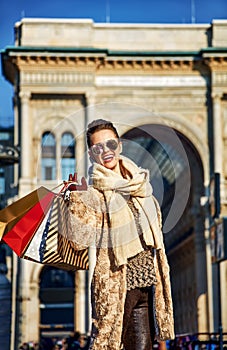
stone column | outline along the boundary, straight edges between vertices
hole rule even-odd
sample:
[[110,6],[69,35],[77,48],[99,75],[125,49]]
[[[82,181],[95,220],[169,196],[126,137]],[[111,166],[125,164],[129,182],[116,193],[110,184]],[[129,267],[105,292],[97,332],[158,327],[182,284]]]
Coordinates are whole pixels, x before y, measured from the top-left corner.
[[220,173],[222,176],[223,172],[223,163],[222,165],[223,157],[223,140],[222,129],[221,110],[221,106],[220,101],[221,95],[219,94],[213,94],[213,123],[214,151],[214,171]]
[[210,237],[210,226],[209,217],[207,216],[205,220],[205,234],[206,250],[207,270],[207,278],[208,298],[208,306],[209,320],[208,318],[209,324],[209,332],[213,332],[214,330],[214,317],[213,298],[213,289],[212,270],[212,266],[211,262],[212,258],[211,254]]
[[[27,314],[28,312],[27,321],[27,326],[26,333],[27,339],[32,339],[30,340],[38,341],[39,337],[39,333],[40,315],[40,309],[39,294],[40,286],[39,279],[34,280],[30,282],[29,289],[29,296],[28,307]],[[31,273],[30,271],[30,275],[31,277]]]
[[[88,125],[92,120],[94,120],[96,118],[95,115],[95,106],[96,100],[95,93],[91,93],[91,92],[87,94],[86,95],[86,99],[87,103],[86,108],[86,112],[87,119],[86,121]],[[87,125],[86,126],[87,128]]]
[[195,218],[195,258],[196,280],[196,287],[197,309],[198,333],[209,332],[209,322],[208,311],[207,282],[206,259],[206,250],[204,232],[204,219],[202,211],[200,206],[199,199],[197,201],[195,196],[194,208]]
[[21,105],[21,138],[20,142],[21,146],[21,177],[24,179],[28,179],[30,178],[31,156],[32,145],[31,140],[32,133],[31,132],[29,116],[29,104],[30,92],[25,92],[21,91],[19,97],[20,95]]
[[84,333],[87,331],[86,328],[86,317],[87,319],[86,310],[86,280],[85,271],[77,271],[75,275],[76,276],[75,285],[76,290],[75,293],[75,299],[76,297],[75,304],[75,322],[76,330],[82,332],[80,333]]
[[[18,97],[16,93],[14,96],[14,145],[18,146],[19,144],[19,134],[18,136],[19,130],[19,116],[18,101]],[[14,182],[13,186],[15,187],[18,185],[19,173],[19,164],[14,164]]]
[[[87,128],[88,124],[92,122],[96,118],[95,101],[96,103],[95,95],[94,93],[90,93],[86,95],[86,103],[85,120],[85,131]],[[88,153],[87,156],[87,160],[86,169],[87,167],[88,168],[90,163]],[[86,170],[87,173],[87,169]]]
[[[62,178],[62,173],[61,154],[61,135],[57,134],[58,135],[53,135],[55,136],[56,154],[55,158],[56,160],[56,177],[57,183],[61,182]],[[63,179],[66,180],[68,179]]]
[[[226,194],[225,193],[225,185],[224,174],[225,173],[224,164],[225,164],[224,149],[225,125],[222,120],[221,109],[221,101],[222,93],[215,93],[212,95],[213,99],[213,119],[214,141],[214,171],[220,174],[220,192],[221,204],[225,201]],[[220,285],[216,288],[220,288],[221,308],[222,326],[225,332],[227,323],[226,318],[223,316],[226,314],[227,304],[225,300],[227,282],[226,281],[227,262],[225,261],[220,264]]]
[[31,298],[30,291],[31,286],[30,281],[30,274],[31,262],[22,259],[20,262],[20,273],[19,290],[19,294],[18,296],[20,305],[19,308],[19,327],[21,335],[21,338],[22,342],[25,338],[27,340],[30,335],[29,328],[30,330],[31,321],[30,316],[31,318],[31,301],[30,296]]
[[[89,284],[88,288],[89,298],[88,309],[89,325],[91,328],[91,305],[90,301],[91,299],[90,290],[90,286],[93,274],[93,272],[96,260],[96,251],[95,247],[90,247],[89,252]],[[86,96],[87,105],[86,110],[86,121],[85,119],[86,126],[95,119],[96,119],[95,102],[96,101],[94,92],[87,95]],[[88,168],[88,167],[90,163],[89,156],[87,153],[87,162],[86,167]],[[86,174],[87,172],[88,169],[86,169]]]

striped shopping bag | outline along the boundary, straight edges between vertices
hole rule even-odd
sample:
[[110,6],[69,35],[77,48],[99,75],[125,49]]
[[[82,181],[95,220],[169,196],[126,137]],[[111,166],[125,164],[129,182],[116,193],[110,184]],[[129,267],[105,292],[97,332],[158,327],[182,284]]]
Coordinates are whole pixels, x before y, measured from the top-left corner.
[[34,244],[32,254],[32,242],[30,249],[29,246],[23,257],[43,264],[50,265],[68,270],[85,270],[89,268],[88,253],[88,249],[78,250],[74,243],[67,239],[67,231],[70,230],[70,224],[68,208],[62,197],[57,195],[54,199],[47,218],[45,222],[45,227],[41,227],[41,231],[37,232],[34,241],[38,242],[39,250],[37,259],[37,248],[36,251],[36,257],[34,257]]

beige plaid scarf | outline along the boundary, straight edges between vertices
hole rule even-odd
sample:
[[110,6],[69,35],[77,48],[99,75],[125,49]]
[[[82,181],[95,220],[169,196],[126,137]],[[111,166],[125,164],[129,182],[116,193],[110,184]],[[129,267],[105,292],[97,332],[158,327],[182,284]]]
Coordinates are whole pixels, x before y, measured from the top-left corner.
[[[102,192],[104,196],[109,219],[110,244],[113,249],[115,256],[116,265],[119,266],[127,263],[127,259],[143,251],[143,247],[139,235],[139,231],[142,232],[145,243],[149,246],[159,249],[163,247],[161,228],[161,215],[159,206],[156,200],[152,194],[153,190],[149,182],[149,172],[139,167],[126,157],[120,156],[120,167],[125,168],[130,175],[130,179],[124,179],[121,175],[98,164],[94,163],[90,170],[90,184],[95,188]],[[131,199],[139,217],[139,224],[136,220],[132,212],[127,203],[127,199]],[[141,229],[142,230],[138,230],[138,223]]]

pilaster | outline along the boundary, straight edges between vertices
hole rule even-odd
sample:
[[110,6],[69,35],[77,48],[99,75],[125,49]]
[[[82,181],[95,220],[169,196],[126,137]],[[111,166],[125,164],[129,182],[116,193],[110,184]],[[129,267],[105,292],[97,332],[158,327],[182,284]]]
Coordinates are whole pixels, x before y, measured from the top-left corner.
[[21,177],[25,179],[31,178],[30,177],[31,154],[31,132],[29,122],[29,106],[30,92],[26,91],[21,91],[19,95],[21,103]]
[[196,287],[197,305],[198,333],[204,333],[209,332],[209,326],[208,305],[208,301],[207,278],[206,253],[206,249],[204,237],[204,219],[202,213],[202,209],[200,205],[200,200],[195,198],[195,204],[194,210],[195,218],[195,222],[194,226],[195,230],[195,253]]
[[[91,327],[91,302],[90,304],[91,296],[91,290],[90,286],[92,278],[96,260],[96,249],[93,247],[89,247],[89,281],[88,294],[89,292],[88,315],[89,327]],[[86,121],[86,126],[85,133],[89,123],[91,123],[95,118],[96,120],[96,111],[95,107],[96,99],[95,93],[89,92],[91,93],[86,94],[87,107],[86,108],[86,118],[85,123]],[[87,169],[89,166],[90,162],[88,152],[87,155]]]
[[225,199],[224,198],[224,189],[223,168],[223,155],[224,157],[223,148],[223,127],[222,123],[221,106],[221,99],[222,95],[219,91],[218,93],[214,93],[212,94],[213,104],[213,134],[214,156],[214,172],[220,174],[220,182],[221,200]]
[[80,331],[82,333],[86,333],[87,330],[86,327],[86,280],[85,271],[77,271],[75,277],[76,275],[75,288],[76,288],[75,295],[76,298],[75,303],[75,322],[76,330]]

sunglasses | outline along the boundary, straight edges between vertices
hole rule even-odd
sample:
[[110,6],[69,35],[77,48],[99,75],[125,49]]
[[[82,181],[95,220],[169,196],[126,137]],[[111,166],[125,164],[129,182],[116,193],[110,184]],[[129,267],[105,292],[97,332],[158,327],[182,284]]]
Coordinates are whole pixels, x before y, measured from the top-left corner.
[[117,148],[119,144],[119,141],[116,139],[109,139],[101,143],[94,144],[94,145],[90,147],[91,152],[95,155],[99,155],[103,153],[106,148],[107,148],[112,151],[115,151]]

